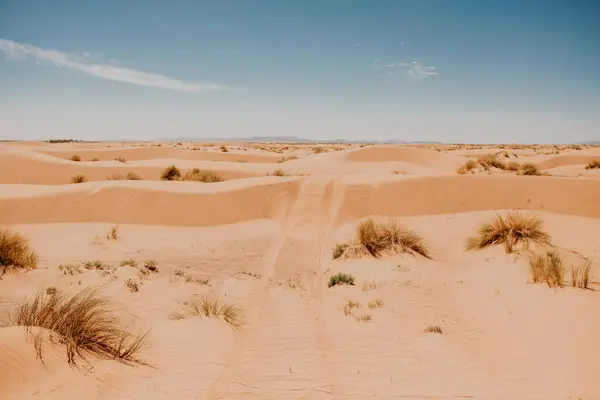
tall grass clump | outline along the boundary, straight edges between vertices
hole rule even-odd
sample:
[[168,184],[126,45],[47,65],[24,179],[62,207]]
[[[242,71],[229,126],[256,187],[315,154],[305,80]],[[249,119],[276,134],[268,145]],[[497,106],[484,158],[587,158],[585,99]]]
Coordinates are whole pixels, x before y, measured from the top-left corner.
[[465,174],[471,172],[472,172],[473,169],[476,168],[477,164],[474,160],[468,160],[465,164],[458,168],[456,172],[459,174]]
[[535,214],[524,214],[517,211],[510,213],[504,217],[499,215],[492,221],[484,224],[480,227],[477,235],[467,239],[467,250],[477,250],[486,248],[492,246],[503,244],[507,253],[511,253],[515,245],[521,242],[527,247],[530,241],[539,244],[550,244],[551,239],[549,234],[542,230],[542,222]]
[[76,155],[73,155],[70,159],[70,160],[75,162],[79,162],[81,161],[81,157],[75,154]]
[[86,182],[86,178],[85,175],[76,175],[71,178],[71,183],[75,184],[82,183]]
[[180,180],[181,178],[181,173],[179,169],[174,165],[172,165],[164,169],[161,175],[161,180],[168,181],[173,181]]
[[529,260],[531,276],[534,283],[540,283],[545,282],[551,287],[562,287],[564,279],[564,269],[562,260],[557,251],[549,251],[548,252],[531,256]]
[[351,274],[343,273],[340,272],[331,276],[328,282],[328,287],[332,287],[338,285],[352,285],[352,287],[355,283],[355,278]]
[[502,161],[498,159],[497,155],[491,154],[487,154],[487,155],[479,157],[477,162],[485,168],[487,170],[492,167],[504,170],[506,166]]
[[582,265],[572,266],[571,273],[571,278],[572,286],[584,289],[587,289],[591,280],[591,268],[592,264],[589,260],[585,260],[587,261]]
[[25,237],[18,233],[3,228],[0,232],[0,275],[4,274],[9,268],[22,269],[32,269],[36,267],[38,260],[38,254],[30,248],[28,241]]
[[600,160],[594,160],[587,164],[585,168],[588,169],[600,169]]
[[213,171],[204,171],[197,168],[192,169],[194,170],[189,171],[183,176],[182,180],[187,181],[191,181],[209,183],[221,182],[224,181],[224,178]]
[[76,356],[86,359],[89,355],[107,359],[113,359],[123,362],[140,362],[136,357],[143,346],[146,335],[135,335],[120,327],[114,314],[110,311],[108,299],[101,297],[96,288],[87,288],[73,295],[68,295],[58,289],[51,294],[41,290],[31,299],[19,304],[11,314],[11,321],[13,325],[29,328],[34,327],[44,328],[57,335],[61,343],[65,345],[69,363],[75,363]]
[[523,164],[519,172],[521,176],[522,175],[538,176],[542,174],[541,173],[537,167],[534,164],[530,163],[526,163],[524,164]]
[[225,303],[216,298],[208,297],[204,297],[197,301],[193,301],[188,305],[193,316],[201,316],[209,318],[214,318],[218,319],[221,318],[235,329],[239,329],[244,324],[241,320],[241,311],[236,307],[230,304]]

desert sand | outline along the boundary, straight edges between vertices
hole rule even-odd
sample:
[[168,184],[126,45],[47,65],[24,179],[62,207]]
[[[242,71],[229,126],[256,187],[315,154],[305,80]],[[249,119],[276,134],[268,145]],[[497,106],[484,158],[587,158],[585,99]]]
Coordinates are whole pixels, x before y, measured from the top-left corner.
[[[580,399],[600,399],[600,169],[585,167],[600,157],[600,148],[588,146],[361,145],[249,143],[93,143],[1,142],[0,147],[0,227],[22,234],[39,256],[36,269],[7,271],[0,280],[0,398],[5,399]],[[35,327],[28,330],[11,322],[11,311],[24,301],[49,288],[73,293],[95,285],[110,301],[119,321],[133,332],[148,332],[136,365],[90,355],[69,364],[63,343],[46,337],[41,360],[34,347]],[[558,287],[532,281],[526,250],[507,253],[502,245],[469,252],[464,244],[486,221],[515,210],[537,215],[564,260],[564,283]],[[431,257],[402,253],[332,258],[335,245],[354,241],[357,227],[368,218],[385,223],[390,218],[421,235]],[[239,309],[238,328],[222,319],[188,314],[189,305],[206,295]],[[223,182],[161,181],[161,172],[172,164],[185,173],[197,168],[219,174]],[[526,175],[517,170],[480,164],[476,160],[492,154],[503,163],[533,164],[537,175]],[[588,288],[572,287],[570,270],[585,260],[592,267]],[[341,271],[355,277],[354,285],[327,285],[331,277]],[[107,268],[64,268],[99,259]],[[158,272],[142,273],[145,260],[155,260]],[[464,174],[456,172],[471,159],[474,166]],[[140,180],[109,179],[130,173]],[[132,258],[138,266],[120,264]],[[439,327],[439,333],[426,331],[428,327]],[[71,183],[79,174],[83,183]]]

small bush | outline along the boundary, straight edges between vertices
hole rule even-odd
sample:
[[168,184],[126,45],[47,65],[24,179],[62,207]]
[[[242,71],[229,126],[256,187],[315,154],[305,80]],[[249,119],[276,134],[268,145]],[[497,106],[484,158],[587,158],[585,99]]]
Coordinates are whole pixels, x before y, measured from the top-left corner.
[[328,151],[328,149],[323,147],[314,147],[313,146],[312,151],[314,154],[318,154],[323,153]]
[[584,289],[587,289],[590,281],[591,281],[591,263],[588,259],[583,265],[572,266],[571,273],[572,286]]
[[595,160],[587,164],[585,168],[588,169],[600,169],[600,160]]
[[125,266],[136,267],[137,263],[134,259],[130,259],[126,260],[122,260],[120,264],[120,266]]
[[71,178],[71,183],[76,184],[82,183],[86,182],[86,178],[85,175],[76,175]]
[[106,236],[108,240],[117,240],[118,238],[118,228],[117,226],[113,226]]
[[296,156],[290,156],[286,157],[284,156],[277,162],[282,163],[289,161],[298,159],[298,157]]
[[381,299],[377,299],[370,302],[369,301],[368,307],[372,309],[375,308],[381,308],[383,305],[383,300]]
[[357,316],[355,317],[356,321],[360,322],[364,322],[367,323],[372,321],[372,316],[369,314],[362,314],[364,315]]
[[38,256],[29,246],[28,240],[20,234],[3,228],[0,232],[0,275],[4,274],[7,270],[12,268],[19,269],[32,269],[37,266]]
[[506,165],[500,160],[498,159],[497,155],[489,154],[478,158],[478,162],[483,168],[487,170],[492,167],[497,168],[502,170],[506,169]]
[[75,162],[79,162],[81,161],[81,157],[75,154],[76,155],[73,155],[70,159],[70,160]]
[[11,316],[12,325],[31,327],[41,327],[49,330],[59,337],[61,343],[65,345],[69,363],[75,363],[75,357],[79,356],[86,360],[88,354],[107,359],[114,359],[124,362],[139,362],[136,356],[143,346],[145,335],[134,335],[119,326],[116,318],[109,310],[109,300],[98,295],[97,289],[88,288],[74,295],[67,295],[59,290],[50,295],[40,290],[35,297],[17,306]]
[[477,236],[468,238],[467,243],[467,250],[477,250],[500,244],[504,244],[506,253],[512,253],[513,247],[519,242],[523,242],[526,246],[530,241],[540,244],[549,244],[551,239],[549,235],[542,230],[542,221],[536,216],[532,214],[528,215],[517,212],[511,212],[505,217],[498,215],[494,221],[483,224],[480,228]]
[[179,169],[175,166],[171,165],[164,170],[161,175],[161,180],[168,181],[173,181],[180,180],[181,178],[181,173]]
[[126,180],[141,180],[142,178],[137,174],[133,172],[128,172],[125,177]]
[[564,269],[562,261],[559,254],[555,251],[549,251],[544,254],[535,254],[529,259],[531,273],[533,282],[537,283],[546,282],[551,287],[562,287],[564,279]]
[[99,158],[94,157],[94,158],[91,159],[91,161],[95,162],[100,161]]
[[126,163],[126,159],[122,157],[118,157],[113,160],[123,163]]
[[442,328],[438,326],[429,326],[425,328],[424,333],[431,333],[442,334]]
[[64,275],[75,275],[76,273],[81,274],[83,273],[83,270],[82,270],[80,265],[71,265],[73,264],[63,265],[62,264],[58,266],[58,269],[63,272]]
[[56,287],[52,286],[51,286],[47,288],[46,289],[46,294],[49,295],[53,295],[57,293],[58,292]]
[[522,167],[518,162],[512,161],[507,164],[506,169],[510,171],[517,171],[521,169]]
[[228,150],[226,146],[222,145],[220,148],[221,152],[228,152]]
[[331,276],[328,283],[328,287],[332,287],[336,285],[354,285],[355,280],[354,276],[351,275],[346,273],[338,273]]
[[241,312],[237,307],[223,302],[218,299],[209,297],[204,297],[198,301],[193,301],[188,305],[193,316],[201,316],[211,318],[221,318],[235,329],[239,329],[243,324],[241,320]]
[[159,270],[157,266],[157,262],[154,260],[148,260],[144,262],[143,268],[150,272],[157,273],[159,272]]
[[[357,241],[358,251],[366,252],[375,257],[379,257],[383,251],[392,251],[399,253],[419,254],[427,258],[430,258],[428,251],[423,242],[423,238],[413,231],[406,228],[391,219],[386,224],[377,223],[372,219],[367,219],[361,223],[357,229]],[[349,251],[354,250],[350,246]]]
[[274,176],[278,176],[280,177],[285,176],[285,172],[281,169],[279,169],[275,170],[272,174]]
[[344,313],[346,316],[351,315],[352,315],[354,307],[355,308],[360,308],[361,306],[360,302],[356,301],[349,300],[345,305],[344,308]]
[[132,279],[130,277],[126,282],[126,286],[132,294],[133,293],[138,292],[139,290],[138,284]]
[[537,167],[533,164],[529,163],[526,163],[522,165],[520,172],[521,175],[539,176],[541,174]]
[[341,257],[348,248],[350,246],[347,244],[337,244],[333,250],[332,258],[335,259],[337,259]]
[[196,168],[187,172],[181,180],[187,181],[191,181],[209,183],[213,183],[220,182],[224,181],[224,178],[213,171],[203,171]]
[[476,169],[477,164],[476,162],[472,160],[468,160],[465,164],[457,169],[457,173],[460,174],[465,174],[471,172],[475,167]]

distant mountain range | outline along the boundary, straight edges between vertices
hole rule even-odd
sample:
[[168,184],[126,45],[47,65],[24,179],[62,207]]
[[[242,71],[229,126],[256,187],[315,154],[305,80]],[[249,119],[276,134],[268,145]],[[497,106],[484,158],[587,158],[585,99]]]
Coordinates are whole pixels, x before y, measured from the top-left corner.
[[364,143],[387,144],[440,144],[443,142],[423,141],[405,141],[394,139],[381,140],[377,141],[361,140],[334,139],[324,140],[318,140],[289,136],[253,136],[255,137],[243,138],[193,138],[189,137],[169,138],[159,138],[158,141],[190,141],[213,142],[268,142],[291,143]]

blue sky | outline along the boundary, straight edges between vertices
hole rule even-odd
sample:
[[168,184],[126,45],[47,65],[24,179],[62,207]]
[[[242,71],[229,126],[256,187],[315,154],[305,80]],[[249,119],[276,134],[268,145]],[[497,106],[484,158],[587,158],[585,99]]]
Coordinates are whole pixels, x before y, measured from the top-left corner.
[[42,139],[62,137],[102,140],[127,139],[140,140],[161,137],[198,137],[299,136],[314,139],[375,139],[426,140],[450,142],[566,142],[600,139],[600,2],[593,0],[452,0],[392,1],[320,0],[127,1],[0,0],[0,139]]

